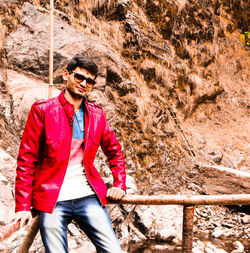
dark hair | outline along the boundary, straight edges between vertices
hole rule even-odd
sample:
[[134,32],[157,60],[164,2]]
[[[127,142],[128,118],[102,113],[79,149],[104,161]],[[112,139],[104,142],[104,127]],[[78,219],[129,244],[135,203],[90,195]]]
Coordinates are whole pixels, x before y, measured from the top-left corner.
[[78,67],[83,68],[89,71],[92,75],[97,76],[98,74],[98,68],[96,64],[91,60],[84,55],[82,54],[77,54],[71,59],[66,68],[67,71],[70,72],[74,70],[74,69]]

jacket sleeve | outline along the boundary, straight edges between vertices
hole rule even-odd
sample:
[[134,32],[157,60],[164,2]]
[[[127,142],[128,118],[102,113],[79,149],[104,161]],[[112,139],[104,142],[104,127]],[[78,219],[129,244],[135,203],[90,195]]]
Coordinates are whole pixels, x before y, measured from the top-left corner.
[[126,191],[126,181],[125,162],[122,150],[121,151],[121,146],[116,137],[113,131],[110,127],[108,123],[105,115],[103,111],[102,124],[103,122],[103,128],[101,142],[101,147],[109,162],[111,171],[112,171],[114,181],[113,184],[114,187],[118,187]]
[[35,171],[35,168],[38,162],[39,158],[39,153],[41,141],[44,134],[44,115],[38,107],[36,102],[32,107],[29,114],[23,134],[22,139],[20,146],[17,160],[16,179],[15,186],[16,212],[21,211],[29,211],[31,207],[32,194]]

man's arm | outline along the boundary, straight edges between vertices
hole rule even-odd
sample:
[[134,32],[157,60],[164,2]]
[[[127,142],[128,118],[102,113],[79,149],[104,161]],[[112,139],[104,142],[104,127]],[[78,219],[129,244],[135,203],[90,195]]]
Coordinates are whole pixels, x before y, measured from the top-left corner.
[[113,187],[107,191],[107,197],[109,197],[116,200],[122,198],[124,195],[126,191],[126,181],[125,162],[122,150],[121,151],[121,146],[116,137],[113,131],[110,127],[108,123],[105,115],[103,111],[103,130],[102,134],[101,145],[102,149],[108,160],[110,165],[110,168],[112,172],[114,180]]
[[31,208],[31,201],[33,189],[33,184],[35,172],[35,168],[37,163],[39,159],[39,154],[42,137],[44,133],[44,118],[43,114],[38,107],[36,102],[32,107],[29,114],[23,134],[22,139],[19,150],[17,161],[17,163],[15,189],[16,209],[16,213],[13,219],[15,222],[20,220],[22,226],[27,222],[30,224],[32,217],[30,210]]

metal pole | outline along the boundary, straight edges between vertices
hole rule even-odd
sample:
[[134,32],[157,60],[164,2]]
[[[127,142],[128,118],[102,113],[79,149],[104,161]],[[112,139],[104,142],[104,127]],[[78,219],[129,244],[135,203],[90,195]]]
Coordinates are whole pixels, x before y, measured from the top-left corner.
[[21,246],[20,247],[17,253],[28,253],[29,249],[31,246],[34,240],[39,229],[39,215],[37,215],[34,219],[31,226],[28,231]]
[[182,252],[185,253],[192,253],[193,241],[193,224],[194,210],[194,206],[192,205],[184,205],[183,212],[183,221],[182,240]]
[[52,96],[53,78],[53,50],[54,46],[53,41],[54,33],[53,35],[54,21],[54,14],[53,16],[54,8],[54,1],[52,0],[50,0],[50,35],[49,42],[50,46],[49,55],[49,87],[48,98],[51,98]]

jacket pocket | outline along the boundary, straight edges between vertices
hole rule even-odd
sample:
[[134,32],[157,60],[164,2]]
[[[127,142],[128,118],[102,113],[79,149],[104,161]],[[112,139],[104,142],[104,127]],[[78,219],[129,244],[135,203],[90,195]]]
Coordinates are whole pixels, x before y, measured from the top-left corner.
[[45,142],[45,148],[44,146],[46,153],[46,154],[48,157],[53,156],[55,155],[59,148],[61,143],[62,143],[62,140],[60,139],[55,140],[47,139]]
[[45,160],[47,160],[49,167],[51,167],[56,163],[57,157],[60,152],[60,148],[62,143],[62,139],[53,140],[51,139],[46,139],[43,151],[43,156]]
[[100,145],[100,138],[97,138],[97,136],[94,136],[90,135],[90,139],[93,144],[99,147]]

